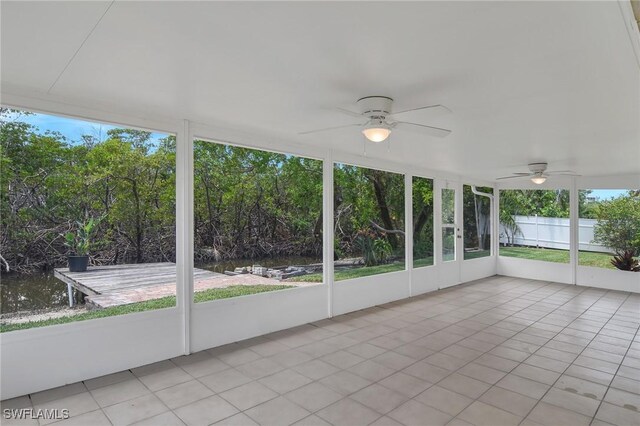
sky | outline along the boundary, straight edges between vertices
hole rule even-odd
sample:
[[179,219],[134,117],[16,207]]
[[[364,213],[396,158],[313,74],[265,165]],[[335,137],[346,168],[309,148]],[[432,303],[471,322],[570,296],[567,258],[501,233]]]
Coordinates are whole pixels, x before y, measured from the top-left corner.
[[628,190],[601,189],[597,190],[592,190],[590,195],[600,200],[605,200],[618,197],[618,196],[627,194]]
[[[116,126],[63,117],[36,113],[29,115],[25,115],[15,116],[21,121],[30,124],[38,128],[41,132],[50,131],[56,131],[64,135],[70,143],[81,143],[83,135],[90,135],[102,140],[106,138],[108,130],[119,128],[126,128],[126,126]],[[166,137],[166,134],[152,132],[151,139],[154,141]]]

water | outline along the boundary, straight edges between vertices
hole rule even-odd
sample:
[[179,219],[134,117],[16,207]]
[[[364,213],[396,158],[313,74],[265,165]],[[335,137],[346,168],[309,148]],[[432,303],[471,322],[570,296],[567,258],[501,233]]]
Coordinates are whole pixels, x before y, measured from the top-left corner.
[[67,286],[53,276],[53,273],[34,273],[32,274],[15,274],[3,275],[0,279],[0,312],[5,313],[36,310],[68,305]]
[[215,272],[224,273],[224,271],[234,271],[235,268],[240,268],[254,265],[258,265],[266,267],[273,267],[297,265],[305,265],[317,263],[322,263],[322,260],[314,257],[306,257],[299,256],[295,257],[280,257],[260,259],[240,259],[230,260],[200,265],[196,265],[197,268],[204,269]]
[[[68,305],[67,285],[54,277],[52,273],[35,273],[33,274],[14,274],[2,275],[0,282],[0,313],[6,313],[44,309]],[[255,260],[238,259],[195,266],[199,268],[221,273],[228,269],[232,271],[237,267],[256,265],[271,267],[290,265],[304,265],[323,262],[322,260],[312,257],[289,257],[285,258],[271,258]]]

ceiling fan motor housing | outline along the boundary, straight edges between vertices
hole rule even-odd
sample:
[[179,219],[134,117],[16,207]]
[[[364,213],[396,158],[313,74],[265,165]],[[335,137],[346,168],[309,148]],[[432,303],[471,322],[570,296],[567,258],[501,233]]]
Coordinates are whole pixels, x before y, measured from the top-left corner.
[[391,114],[393,99],[385,96],[368,96],[362,98],[357,101],[357,104],[363,116],[371,118],[384,118]]
[[540,163],[532,163],[528,164],[529,170],[530,168],[531,173],[538,174],[543,173],[547,168],[547,163],[543,162],[538,162]]

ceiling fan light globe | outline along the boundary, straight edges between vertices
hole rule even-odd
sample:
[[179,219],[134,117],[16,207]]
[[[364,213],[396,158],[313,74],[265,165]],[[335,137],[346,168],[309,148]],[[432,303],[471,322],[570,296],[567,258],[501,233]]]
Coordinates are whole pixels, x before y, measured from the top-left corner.
[[538,185],[542,184],[546,181],[546,177],[542,176],[533,176],[531,179],[532,182]]
[[390,136],[391,130],[387,128],[383,127],[371,127],[369,128],[365,128],[362,132],[367,139],[372,142],[379,143],[384,141]]

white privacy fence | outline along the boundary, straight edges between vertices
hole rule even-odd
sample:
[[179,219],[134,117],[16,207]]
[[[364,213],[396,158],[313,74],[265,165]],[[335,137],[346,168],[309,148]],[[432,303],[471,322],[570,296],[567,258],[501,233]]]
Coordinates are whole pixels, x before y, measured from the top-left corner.
[[[570,220],[567,218],[553,218],[533,216],[516,216],[513,217],[521,232],[513,236],[511,230],[507,231],[501,223],[500,226],[500,244],[510,244],[570,250]],[[609,252],[612,251],[603,246],[593,242],[594,236],[594,230],[597,220],[593,219],[579,219],[579,250],[599,252]]]

